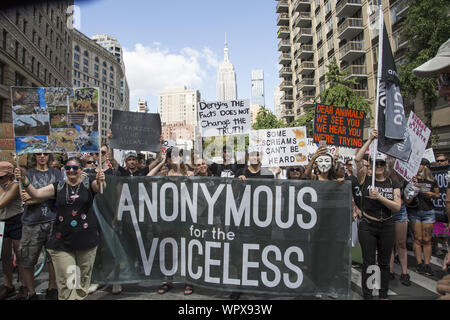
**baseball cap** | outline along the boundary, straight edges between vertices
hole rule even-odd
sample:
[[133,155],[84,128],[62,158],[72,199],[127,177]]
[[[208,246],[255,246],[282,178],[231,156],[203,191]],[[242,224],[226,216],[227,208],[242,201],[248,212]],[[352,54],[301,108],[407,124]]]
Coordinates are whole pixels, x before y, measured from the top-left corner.
[[14,166],[10,163],[5,161],[1,161],[3,162],[0,162],[0,177],[2,177],[8,174],[13,174]]
[[132,151],[130,151],[126,153],[125,155],[125,159],[126,161],[129,157],[133,157],[137,158],[137,156],[136,152]]
[[376,162],[380,161],[382,162],[386,162],[387,158],[386,155],[380,152],[377,152],[375,159]]
[[450,66],[450,37],[445,43],[441,45],[435,57],[413,70],[414,74],[419,77],[429,77],[434,75],[438,73],[442,70]]

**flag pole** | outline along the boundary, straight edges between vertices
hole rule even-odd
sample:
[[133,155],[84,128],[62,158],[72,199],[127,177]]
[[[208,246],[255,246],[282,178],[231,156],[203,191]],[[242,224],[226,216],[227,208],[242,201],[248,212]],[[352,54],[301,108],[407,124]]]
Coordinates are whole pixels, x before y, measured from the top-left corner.
[[[378,130],[378,117],[380,90],[380,86],[382,71],[382,63],[383,47],[384,25],[384,17],[382,7],[380,3],[379,16],[379,34],[378,57],[378,62],[377,85],[376,103],[375,114],[375,123],[374,128]],[[374,139],[374,149],[372,162],[372,188],[375,188],[375,177],[376,163],[376,159],[378,144],[378,139]]]

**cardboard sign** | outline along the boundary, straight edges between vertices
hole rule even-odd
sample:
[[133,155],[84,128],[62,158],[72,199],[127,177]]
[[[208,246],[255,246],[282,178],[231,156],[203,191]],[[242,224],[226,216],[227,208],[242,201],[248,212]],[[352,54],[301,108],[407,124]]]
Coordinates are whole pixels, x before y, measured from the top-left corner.
[[233,100],[229,101],[207,102],[198,102],[198,121],[203,137],[220,136],[243,134],[248,134],[251,128],[250,107],[249,100]]
[[167,149],[171,148],[175,148],[176,146],[176,142],[172,140],[164,140],[163,145],[161,147],[161,152],[164,156],[167,152]]
[[[353,160],[356,154],[357,150],[357,149],[341,147],[331,146],[327,146],[328,152],[334,156],[334,157],[338,156],[338,161],[341,161],[345,163],[348,160]],[[309,162],[312,158],[314,154],[318,149],[318,143],[314,143],[313,139],[312,138],[308,138],[307,148],[308,156],[308,160]]]
[[113,149],[122,149],[159,152],[161,147],[160,141],[161,131],[161,120],[159,114],[153,114],[133,112],[113,110],[113,115],[111,129],[113,136],[110,142]]
[[99,152],[99,88],[33,88],[11,87],[12,109],[16,154],[21,154],[42,152],[53,153],[73,152],[77,153],[90,152]]
[[412,151],[408,162],[396,159],[394,166],[394,170],[402,176],[407,181],[411,182],[413,177],[417,174],[429,138],[432,131],[421,121],[419,117],[412,112],[411,113],[407,123],[408,133],[412,143]]
[[434,177],[435,178],[439,188],[440,197],[437,199],[431,199],[436,210],[445,213],[446,207],[446,194],[448,186],[448,183],[445,177],[450,169],[450,165],[443,165],[445,166],[440,166],[432,167],[430,168]]
[[266,130],[258,130],[250,132],[249,148],[249,152],[253,151],[259,151],[261,154],[262,167],[292,166],[303,165],[308,165],[307,144],[306,127],[298,127],[296,128],[286,128]]
[[426,150],[425,151],[423,155],[423,159],[424,158],[430,161],[430,163],[432,163],[436,162],[433,149],[431,148],[430,148]]
[[364,111],[332,106],[321,104],[316,104],[315,112],[314,133],[314,142],[326,141],[327,145],[332,145],[353,148],[360,148],[363,144],[363,134],[365,114]]

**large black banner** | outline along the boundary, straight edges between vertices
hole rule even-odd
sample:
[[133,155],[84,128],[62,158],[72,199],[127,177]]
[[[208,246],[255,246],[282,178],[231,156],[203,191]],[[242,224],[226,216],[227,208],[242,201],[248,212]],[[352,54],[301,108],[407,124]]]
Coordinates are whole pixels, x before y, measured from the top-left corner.
[[310,295],[318,293],[346,297],[350,295],[351,253],[351,190],[349,182],[339,186],[336,182],[255,179],[244,182],[238,179],[225,178],[175,177],[113,177],[107,176],[107,187],[102,195],[96,195],[95,208],[101,230],[101,239],[93,274],[93,281],[100,283],[129,283],[150,280],[165,280],[178,281],[220,290],[276,294]]
[[446,194],[448,186],[448,183],[445,177],[450,169],[450,165],[446,165],[442,166],[438,166],[430,168],[435,179],[438,185],[440,194],[440,199],[432,199],[435,208],[437,221],[444,222],[448,223],[448,217],[446,211]]

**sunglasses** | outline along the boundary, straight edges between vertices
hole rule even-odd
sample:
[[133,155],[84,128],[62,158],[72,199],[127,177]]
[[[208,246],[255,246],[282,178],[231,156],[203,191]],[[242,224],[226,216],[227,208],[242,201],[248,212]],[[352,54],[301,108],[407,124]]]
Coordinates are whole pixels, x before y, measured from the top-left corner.
[[85,163],[90,164],[94,164],[96,162],[92,161],[88,161]]
[[444,162],[447,160],[443,159],[438,159],[435,161],[440,162]]
[[439,87],[446,86],[450,86],[450,74],[446,73],[448,74],[441,74],[437,79],[437,83]]
[[375,165],[376,163],[376,167],[383,167],[387,164],[384,162],[376,162]]
[[49,154],[47,153],[38,153],[35,155],[40,156],[49,156]]
[[78,166],[71,166],[67,165],[69,166],[65,166],[65,170],[68,171],[72,170],[75,171],[77,171],[81,168]]
[[301,172],[303,170],[300,168],[290,168],[291,173],[293,171]]

